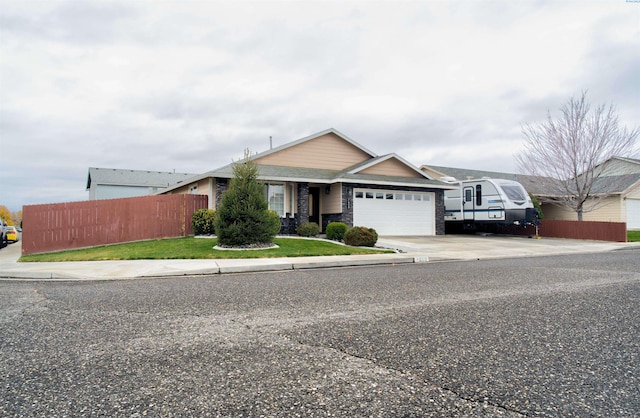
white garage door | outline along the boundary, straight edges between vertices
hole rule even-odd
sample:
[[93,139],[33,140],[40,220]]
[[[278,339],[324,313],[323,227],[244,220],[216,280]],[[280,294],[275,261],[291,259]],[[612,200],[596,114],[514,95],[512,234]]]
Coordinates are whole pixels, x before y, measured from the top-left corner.
[[626,200],[627,212],[627,229],[631,229],[640,230],[640,199],[633,199],[629,198]]
[[354,189],[354,225],[374,228],[379,235],[435,235],[435,194],[427,192],[404,192],[387,190],[367,189]]

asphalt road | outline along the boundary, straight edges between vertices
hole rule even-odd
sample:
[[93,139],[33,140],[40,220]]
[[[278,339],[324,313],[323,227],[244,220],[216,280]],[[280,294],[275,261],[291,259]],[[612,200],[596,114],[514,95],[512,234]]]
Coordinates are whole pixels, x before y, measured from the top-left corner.
[[600,254],[301,271],[207,277],[99,282],[0,282],[0,416],[506,416],[608,416],[640,416],[640,250],[629,250]]

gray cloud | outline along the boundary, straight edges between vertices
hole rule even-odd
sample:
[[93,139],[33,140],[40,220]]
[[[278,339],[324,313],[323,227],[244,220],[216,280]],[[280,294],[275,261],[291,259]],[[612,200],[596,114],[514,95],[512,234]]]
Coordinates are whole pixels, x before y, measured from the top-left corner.
[[245,147],[256,153],[268,149],[270,135],[275,146],[333,127],[380,155],[394,151],[416,165],[427,164],[510,170],[521,141],[520,124],[545,119],[547,110],[554,111],[570,97],[587,88],[595,102],[614,102],[626,121],[638,121],[640,64],[637,19],[630,10],[637,5],[588,3],[580,6],[551,2],[440,3],[436,2],[367,3],[351,2],[110,2],[94,1],[29,2],[4,0],[0,11],[0,138],[4,152],[18,156],[0,165],[3,182],[0,203],[16,211],[24,204],[86,199],[84,187],[89,166],[202,173],[241,158]]

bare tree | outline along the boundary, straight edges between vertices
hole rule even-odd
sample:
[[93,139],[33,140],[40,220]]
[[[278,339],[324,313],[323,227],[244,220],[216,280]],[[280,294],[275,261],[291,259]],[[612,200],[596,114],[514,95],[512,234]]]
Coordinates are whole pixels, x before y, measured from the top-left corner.
[[605,162],[616,156],[627,157],[634,153],[636,140],[640,133],[638,126],[630,131],[625,127],[620,126],[616,108],[612,105],[600,105],[592,110],[586,99],[586,91],[578,99],[572,98],[560,108],[560,115],[555,119],[549,111],[545,122],[523,125],[524,149],[516,158],[521,173],[538,177],[544,184],[545,194],[539,197],[541,201],[569,208],[577,213],[578,220],[583,220],[583,213],[593,211],[601,204],[603,198],[609,196],[617,189],[615,182],[624,182],[624,176],[608,176]]

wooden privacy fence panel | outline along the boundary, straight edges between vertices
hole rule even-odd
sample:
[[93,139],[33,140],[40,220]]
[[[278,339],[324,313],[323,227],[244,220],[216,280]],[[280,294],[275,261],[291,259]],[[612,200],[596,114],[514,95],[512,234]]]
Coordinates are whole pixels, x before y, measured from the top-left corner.
[[540,233],[542,236],[575,239],[595,240],[621,242],[626,242],[627,238],[626,223],[614,222],[569,221],[567,220],[542,220],[540,227]]
[[[543,219],[539,227],[539,235],[543,237],[548,237],[572,239],[595,240],[619,242],[627,242],[627,236],[626,223],[614,222],[601,222],[581,221],[559,220],[551,220]],[[506,228],[501,232],[519,235],[535,235],[535,227],[529,226],[525,228],[519,227],[512,227]]]
[[186,236],[193,234],[191,223],[192,215],[196,210],[209,207],[207,195],[174,194],[115,199],[23,206],[23,217],[22,254],[30,254],[141,240]]

